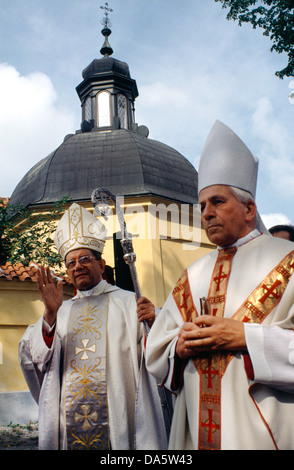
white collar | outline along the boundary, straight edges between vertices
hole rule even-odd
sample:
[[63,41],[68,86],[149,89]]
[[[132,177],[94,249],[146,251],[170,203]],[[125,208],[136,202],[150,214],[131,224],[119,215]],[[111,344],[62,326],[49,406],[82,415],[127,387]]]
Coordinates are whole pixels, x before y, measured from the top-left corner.
[[237,247],[241,246],[255,238],[261,234],[261,232],[257,229],[256,228],[253,230],[248,234],[246,236],[239,239],[234,243],[231,245],[224,247],[217,247],[218,250],[225,249],[223,248]]
[[115,290],[119,289],[115,286],[110,285],[106,280],[101,280],[96,286],[89,290],[85,290],[83,291],[77,290],[77,293],[74,299],[79,298],[87,297],[93,295],[100,295],[104,293],[105,292],[110,292],[114,290]]

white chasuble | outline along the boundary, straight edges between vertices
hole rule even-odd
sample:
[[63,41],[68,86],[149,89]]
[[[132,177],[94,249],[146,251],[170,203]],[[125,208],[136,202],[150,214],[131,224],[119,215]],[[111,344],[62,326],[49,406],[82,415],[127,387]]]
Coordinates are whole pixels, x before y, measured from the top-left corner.
[[[293,243],[265,235],[261,235],[238,247],[232,261],[229,279],[226,278],[223,262],[215,272],[218,250],[211,252],[188,267],[184,275],[168,298],[153,326],[147,340],[147,367],[160,383],[177,393],[169,449],[186,449],[213,448],[227,450],[255,450],[294,449],[294,430],[291,419],[294,409],[294,395],[287,392],[288,387],[279,384],[279,389],[274,388],[275,377],[270,377],[267,382],[260,383],[247,375],[244,364],[244,353],[240,351],[208,355],[206,359],[202,356],[180,364],[175,361],[175,349],[179,331],[184,321],[191,321],[200,313],[200,300],[204,297],[209,300],[211,314],[219,316],[219,299],[221,302],[223,293],[218,287],[227,282],[223,309],[221,316],[238,320],[243,322],[248,336],[262,325],[267,328],[274,325],[281,330],[292,332],[294,321],[294,268]],[[250,354],[253,369],[260,358]],[[258,349],[260,355],[265,353],[264,345],[260,343]],[[212,284],[215,280],[216,292],[212,295]],[[275,340],[271,349],[275,352]],[[219,355],[221,360],[217,361]]]
[[99,308],[95,297],[89,297],[85,300],[76,300],[71,309],[68,322],[67,341],[65,356],[65,392],[66,427],[67,449],[87,450],[91,449],[104,450],[109,449],[109,441],[106,370],[107,326],[109,294],[105,294],[100,297]]
[[148,374],[145,367],[144,330],[137,318],[135,295],[101,281],[90,293],[80,292],[72,299],[64,302],[58,313],[56,328],[52,345],[49,349],[44,341],[42,332],[43,318],[39,319],[36,324],[29,326],[20,342],[19,350],[21,367],[32,394],[39,405],[39,448],[43,450],[72,449],[107,449],[118,450],[141,449],[163,449],[167,447],[161,404],[157,390],[156,380]]

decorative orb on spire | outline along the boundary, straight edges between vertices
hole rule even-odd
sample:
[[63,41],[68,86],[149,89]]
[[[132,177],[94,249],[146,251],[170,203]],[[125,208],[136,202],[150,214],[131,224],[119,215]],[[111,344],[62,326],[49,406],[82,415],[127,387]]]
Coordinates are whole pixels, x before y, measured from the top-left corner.
[[100,6],[101,9],[105,10],[104,14],[104,18],[101,21],[101,23],[104,27],[101,32],[105,39],[104,43],[101,49],[100,48],[100,52],[103,56],[108,57],[113,54],[113,50],[109,43],[108,38],[111,34],[111,29],[110,31],[111,24],[109,18],[109,13],[114,11],[110,7],[109,9],[109,5],[107,1],[104,6]]

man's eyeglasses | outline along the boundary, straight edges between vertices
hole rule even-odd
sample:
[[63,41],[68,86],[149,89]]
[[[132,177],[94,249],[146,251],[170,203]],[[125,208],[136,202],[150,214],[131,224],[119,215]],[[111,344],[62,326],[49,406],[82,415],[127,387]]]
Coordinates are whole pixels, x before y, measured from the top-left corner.
[[85,266],[89,264],[91,264],[92,260],[93,260],[97,259],[89,255],[85,255],[83,256],[82,256],[76,260],[72,259],[67,261],[65,264],[65,265],[68,270],[72,270],[76,266],[76,262],[78,261],[80,265]]

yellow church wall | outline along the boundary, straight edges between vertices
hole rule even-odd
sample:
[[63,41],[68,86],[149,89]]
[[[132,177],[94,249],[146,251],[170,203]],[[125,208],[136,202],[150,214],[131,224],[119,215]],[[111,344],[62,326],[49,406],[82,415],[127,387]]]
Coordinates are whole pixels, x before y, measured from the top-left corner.
[[[33,324],[39,319],[43,312],[43,304],[36,284],[30,280],[24,282],[16,281],[11,281],[1,278],[0,281],[0,392],[23,391],[28,389],[19,364],[18,355],[18,344],[28,325]],[[66,299],[72,296],[72,288],[67,286],[64,288],[64,298]]]
[[209,252],[211,248],[207,246],[201,246],[193,251],[188,251],[183,248],[183,243],[175,240],[161,240],[161,258],[162,274],[164,290],[164,301],[167,297],[177,281],[187,267],[195,261]]
[[16,281],[8,281],[2,278],[0,281],[0,325],[9,325],[14,324],[25,325],[36,322],[39,317],[39,313],[43,305],[36,284],[29,280],[24,282]]
[[2,354],[0,366],[0,392],[19,391],[27,390],[27,386],[20,368],[18,360],[18,344],[26,329],[24,326],[12,325],[9,326],[5,325],[0,325],[0,339],[2,350]]
[[[182,240],[162,239],[141,243],[141,249],[136,250],[141,261],[138,265],[139,280],[141,280],[142,292],[147,297],[158,307],[162,307],[167,297],[184,270],[195,261],[209,252],[212,247],[204,244],[194,249],[185,250],[185,244]],[[136,240],[135,244],[140,246]]]

